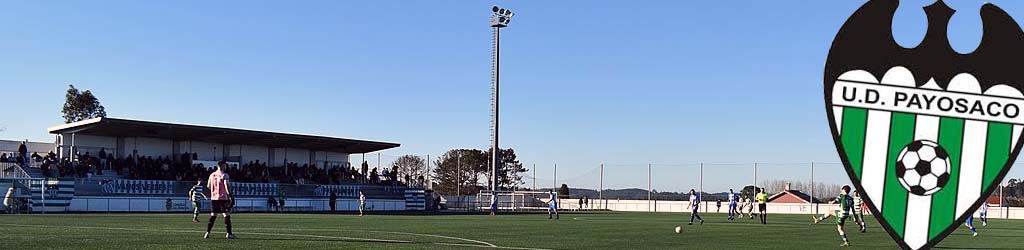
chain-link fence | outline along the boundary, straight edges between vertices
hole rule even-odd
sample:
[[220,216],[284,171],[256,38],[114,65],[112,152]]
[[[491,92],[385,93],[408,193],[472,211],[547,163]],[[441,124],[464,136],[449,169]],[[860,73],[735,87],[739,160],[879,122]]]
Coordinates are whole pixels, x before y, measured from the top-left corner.
[[[665,210],[682,210],[688,207],[691,190],[702,199],[701,209],[705,211],[724,211],[728,206],[730,189],[737,194],[741,203],[743,198],[753,200],[754,187],[764,188],[771,198],[796,204],[806,204],[827,202],[838,193],[839,187],[850,184],[842,164],[836,163],[806,163],[605,163],[590,167],[548,165],[537,165],[525,177],[524,187],[533,190],[544,190],[553,189],[560,192],[563,207],[569,209],[605,209],[609,200],[629,203],[630,210],[652,211]],[[558,171],[556,166],[563,170]]]
[[[701,198],[700,209],[704,212],[728,212],[730,189],[737,194],[739,206],[745,201],[753,203],[755,187],[764,189],[772,205],[769,212],[818,214],[831,208],[830,202],[840,193],[841,186],[848,185],[856,189],[849,179],[843,164],[832,162],[792,162],[788,163],[770,162],[750,163],[608,163],[589,166],[538,165],[525,176],[525,189],[545,191],[551,189],[560,192],[561,207],[567,209],[607,209],[625,211],[685,211],[691,208],[689,204],[689,190],[693,190]],[[1024,195],[1024,180],[1013,177],[1015,172],[1011,172],[988,200],[992,206],[1002,206],[1007,211],[997,212],[1002,216],[1014,216],[1013,206],[1024,206],[1024,199],[1018,198]]]

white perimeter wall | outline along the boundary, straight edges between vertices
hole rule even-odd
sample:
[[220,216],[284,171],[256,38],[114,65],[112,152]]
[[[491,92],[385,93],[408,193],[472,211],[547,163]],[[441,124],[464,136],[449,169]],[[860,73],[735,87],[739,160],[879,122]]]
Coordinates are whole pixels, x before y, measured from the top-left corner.
[[204,161],[216,161],[220,160],[224,152],[222,144],[217,143],[213,143],[198,141],[179,141],[179,153],[197,153],[197,160]]
[[258,146],[242,145],[233,145],[228,148],[230,149],[229,156],[240,156],[244,164],[253,161],[268,162],[268,158],[269,150],[267,147]]
[[282,164],[287,160],[287,162],[292,162],[301,165],[310,163],[310,151],[308,150],[292,148],[274,148],[274,152],[275,159],[274,166],[278,166]]
[[[171,209],[167,208],[167,201],[169,197],[105,197],[75,196],[66,211],[71,212],[192,212],[192,206],[186,197],[171,197]],[[285,208],[289,211],[329,211],[329,199],[286,199]],[[262,212],[269,211],[267,200],[263,198],[241,198],[236,200],[235,211],[250,212]],[[370,211],[406,211],[405,200],[391,200],[367,199],[366,204]],[[337,211],[358,211],[358,199],[342,199],[338,198],[337,203]],[[206,213],[210,208],[209,201],[205,201],[201,210]]]
[[348,154],[337,153],[331,152],[318,151],[314,151],[314,161],[318,166],[322,166],[324,161],[339,162],[348,162]]
[[[612,211],[645,212],[691,212],[687,209],[688,201],[651,201],[649,204],[647,200],[604,200],[603,203],[595,198],[589,201],[589,209],[599,209],[606,208]],[[816,210],[809,204],[797,204],[769,203],[766,210],[770,214],[821,214],[840,208],[835,204],[817,204]],[[988,213],[988,218],[1020,219],[1024,219],[1024,207],[990,207]],[[702,213],[727,213],[728,202],[723,202],[721,210],[716,211],[715,201],[704,201],[700,209]],[[579,209],[578,199],[561,199],[560,203],[562,209],[574,210]],[[754,212],[758,211],[755,203]]]
[[[29,154],[36,152],[43,155],[52,150],[54,150],[55,144],[51,142],[33,142],[31,141],[26,144]],[[0,152],[17,152],[18,147],[20,146],[23,141],[4,140],[0,140]]]
[[[76,146],[76,150],[81,154],[85,154],[87,152],[93,156],[97,156],[101,148],[105,148],[107,153],[116,153],[117,141],[115,137],[109,137],[85,135],[76,135],[74,138],[74,142]],[[64,146],[70,146],[72,143],[72,137],[69,133],[64,136]]]
[[125,149],[126,155],[130,155],[136,150],[139,155],[156,157],[161,156],[170,156],[173,152],[173,146],[171,140],[141,137],[129,137],[124,139],[125,143]]
[[[272,148],[250,145],[228,145],[199,141],[178,141],[178,153],[196,153],[199,161],[216,161],[221,159],[227,147],[228,156],[240,156],[243,164],[253,161],[269,162],[274,166],[281,166],[286,158],[288,162],[293,162],[300,165],[314,163],[321,167],[324,161],[339,162],[348,162],[350,158],[348,153],[313,151],[311,156],[311,150],[292,148]],[[173,154],[174,142],[170,140],[141,137],[125,137],[124,142],[124,156],[131,155],[133,151],[137,150],[139,155],[156,157],[161,156],[169,156]],[[101,148],[106,148],[109,153],[115,153],[117,146],[117,138],[111,137],[84,135],[75,135],[75,142],[78,152],[83,153],[88,152],[92,155],[96,155]],[[72,144],[71,135],[67,133],[62,144],[67,150]],[[274,155],[274,162],[270,162],[269,154],[272,150]]]

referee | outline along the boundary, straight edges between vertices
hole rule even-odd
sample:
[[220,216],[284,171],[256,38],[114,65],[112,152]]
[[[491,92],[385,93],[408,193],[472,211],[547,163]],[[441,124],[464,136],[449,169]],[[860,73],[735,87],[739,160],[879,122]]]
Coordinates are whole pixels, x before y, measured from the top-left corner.
[[762,224],[766,224],[766,211],[767,195],[764,190],[763,188],[757,188],[757,193],[755,196],[755,198],[758,204],[759,216]]

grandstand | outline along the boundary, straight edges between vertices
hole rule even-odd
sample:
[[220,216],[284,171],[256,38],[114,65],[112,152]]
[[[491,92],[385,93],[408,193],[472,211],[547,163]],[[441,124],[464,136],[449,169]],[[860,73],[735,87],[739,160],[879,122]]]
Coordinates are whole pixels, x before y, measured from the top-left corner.
[[410,177],[400,178],[395,171],[384,175],[391,166],[371,166],[369,162],[353,165],[350,156],[399,147],[395,143],[206,126],[110,118],[97,118],[48,128],[55,137],[55,143],[29,142],[28,161],[17,160],[19,142],[7,141],[0,143],[6,162],[0,163],[0,178],[7,179],[0,185],[5,191],[9,185],[15,185],[22,191],[15,195],[23,200],[21,208],[26,212],[163,212],[190,211],[187,192],[197,179],[205,179],[217,161],[229,161],[228,173],[233,177],[232,187],[237,211],[270,211],[276,206],[269,203],[271,196],[277,201],[285,200],[283,211],[329,211],[331,193],[337,194],[337,210],[357,210],[360,191],[368,196],[368,206],[376,210],[421,210],[428,207],[423,196],[409,200],[406,193],[425,194],[418,184],[409,183]]

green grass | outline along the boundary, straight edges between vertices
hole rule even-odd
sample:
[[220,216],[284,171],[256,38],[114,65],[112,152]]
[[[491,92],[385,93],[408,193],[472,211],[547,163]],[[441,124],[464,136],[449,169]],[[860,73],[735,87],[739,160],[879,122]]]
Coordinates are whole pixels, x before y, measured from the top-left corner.
[[[233,219],[237,240],[224,240],[223,220],[219,218],[210,239],[201,239],[206,223],[191,223],[187,214],[81,214],[9,215],[0,216],[0,249],[333,249],[488,249],[487,244],[511,248],[570,249],[840,249],[834,224],[811,225],[809,215],[769,215],[769,225],[761,225],[747,218],[728,223],[721,214],[705,214],[705,225],[686,226],[687,213],[635,213],[603,212],[579,214],[563,214],[561,221],[550,221],[542,214],[505,215],[494,217],[482,215],[373,215],[362,217],[350,215],[296,214],[234,214]],[[979,227],[979,238],[972,238],[963,226],[947,238],[938,248],[951,249],[1021,249],[1024,245],[1019,236],[1024,232],[1024,221],[992,220],[988,227]],[[868,233],[860,233],[850,228],[851,249],[897,249],[896,244],[881,229],[877,223],[870,223]],[[675,225],[683,225],[685,231],[679,235],[673,233]]]

